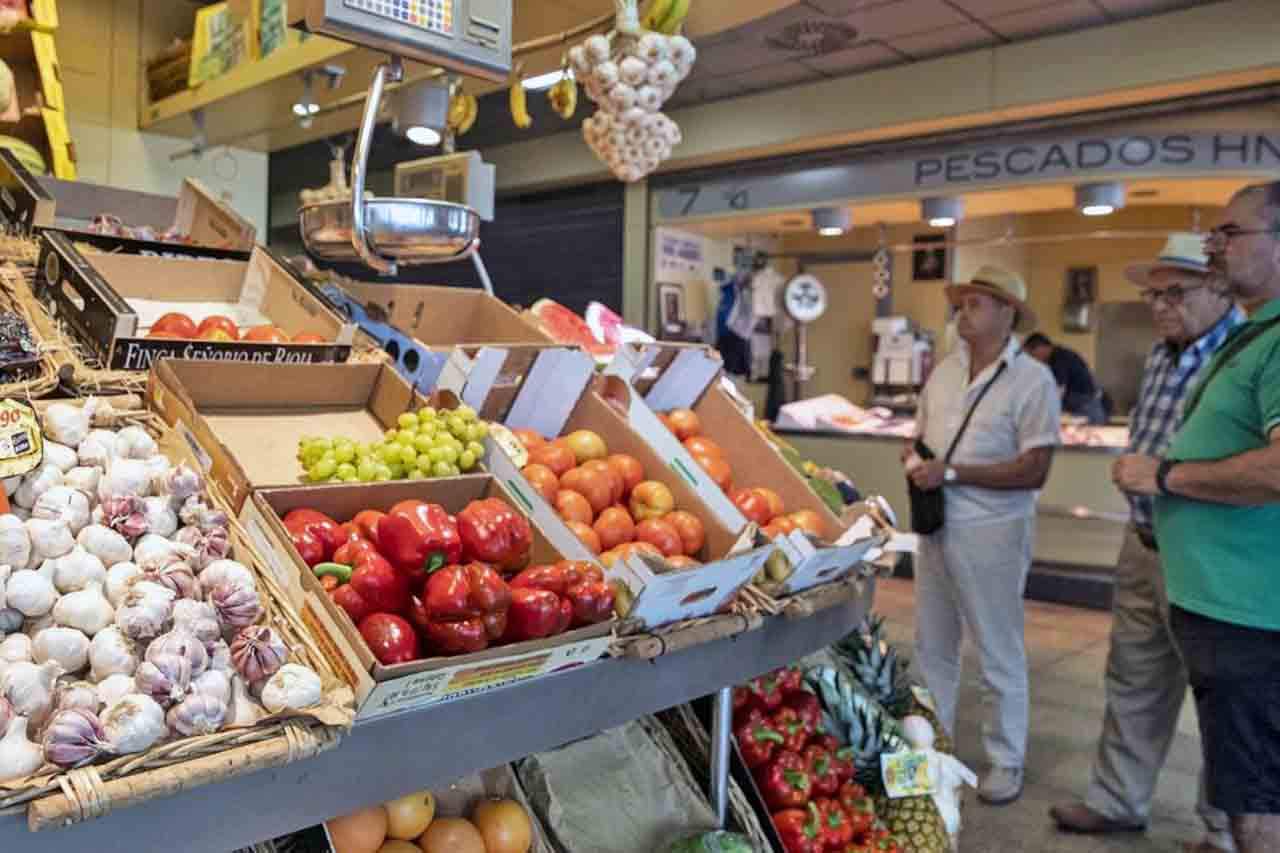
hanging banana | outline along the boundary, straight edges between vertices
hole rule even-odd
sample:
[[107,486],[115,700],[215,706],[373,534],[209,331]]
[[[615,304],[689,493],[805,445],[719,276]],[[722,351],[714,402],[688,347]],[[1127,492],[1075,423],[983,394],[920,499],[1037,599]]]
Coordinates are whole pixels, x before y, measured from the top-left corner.
[[567,52],[562,59],[562,78],[548,90],[548,99],[553,109],[562,119],[569,120],[577,110],[578,92],[577,84],[569,64]]
[[467,102],[468,96],[459,89],[455,91],[451,97],[448,110],[447,121],[448,126],[456,131],[461,127],[467,116],[468,107]]
[[457,136],[465,135],[474,125],[478,117],[478,98],[473,94],[463,94],[465,101],[465,114],[463,119],[457,129]]
[[651,0],[641,22],[644,29],[657,32],[675,4],[675,0]]
[[527,130],[532,124],[532,118],[528,110],[527,97],[521,77],[522,66],[516,68],[512,78],[509,97],[511,114],[516,127]]
[[690,10],[691,0],[671,0],[669,12],[660,24],[659,32],[668,35],[674,35],[679,32]]

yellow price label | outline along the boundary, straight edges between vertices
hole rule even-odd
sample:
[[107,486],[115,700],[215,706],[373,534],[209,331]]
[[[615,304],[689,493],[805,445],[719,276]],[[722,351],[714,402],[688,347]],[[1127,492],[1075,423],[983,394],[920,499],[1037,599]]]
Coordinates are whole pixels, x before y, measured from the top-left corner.
[[38,467],[43,459],[43,438],[42,429],[33,409],[25,404],[11,399],[0,401],[0,479],[25,474]]

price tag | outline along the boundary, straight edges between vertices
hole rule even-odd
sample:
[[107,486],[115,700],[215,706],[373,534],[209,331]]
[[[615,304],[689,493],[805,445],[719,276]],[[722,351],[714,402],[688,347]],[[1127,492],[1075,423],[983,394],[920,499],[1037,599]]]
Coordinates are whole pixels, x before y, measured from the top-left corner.
[[0,479],[25,474],[40,466],[43,458],[43,435],[41,426],[33,409],[25,404],[11,399],[0,401]]
[[891,799],[916,796],[930,795],[936,792],[936,786],[929,771],[929,756],[926,752],[908,751],[881,754],[881,769],[886,792]]

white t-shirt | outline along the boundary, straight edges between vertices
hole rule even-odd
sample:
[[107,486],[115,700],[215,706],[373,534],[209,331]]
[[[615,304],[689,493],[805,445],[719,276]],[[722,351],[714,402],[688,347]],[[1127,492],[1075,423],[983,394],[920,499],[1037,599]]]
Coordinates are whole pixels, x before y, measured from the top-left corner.
[[[938,458],[943,458],[974,400],[1004,361],[1008,365],[979,404],[950,462],[955,465],[983,465],[1010,461],[1032,448],[1060,446],[1060,394],[1049,368],[1023,351],[1012,338],[1001,357],[969,382],[970,356],[968,345],[960,340],[953,351],[935,368],[923,392],[917,419],[917,433]],[[944,486],[946,522],[987,523],[1034,516],[1038,492],[1033,490],[996,490],[973,486]]]
[[771,267],[765,267],[754,276],[751,283],[752,303],[753,314],[758,318],[773,317],[778,313],[778,291],[785,283],[783,277]]

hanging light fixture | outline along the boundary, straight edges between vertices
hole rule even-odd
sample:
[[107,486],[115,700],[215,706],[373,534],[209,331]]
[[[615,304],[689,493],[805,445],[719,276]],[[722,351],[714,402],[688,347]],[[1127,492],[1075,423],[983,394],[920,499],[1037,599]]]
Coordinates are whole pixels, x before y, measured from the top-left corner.
[[844,235],[852,225],[852,217],[849,209],[836,207],[813,208],[812,215],[814,226],[820,235],[827,237],[834,237]]
[[312,119],[319,111],[320,107],[313,94],[313,70],[302,71],[303,89],[301,97],[292,106],[292,111],[299,119],[303,127],[309,127]]
[[450,96],[448,84],[441,79],[433,78],[402,86],[398,93],[397,127],[404,136],[418,145],[427,146],[437,145],[441,142],[447,121]]
[[1085,216],[1105,216],[1125,207],[1125,186],[1117,182],[1103,182],[1078,185],[1075,189],[1076,208]]
[[927,221],[930,226],[936,228],[947,228],[955,226],[963,217],[964,208],[962,199],[954,197],[932,197],[921,200],[922,218]]

